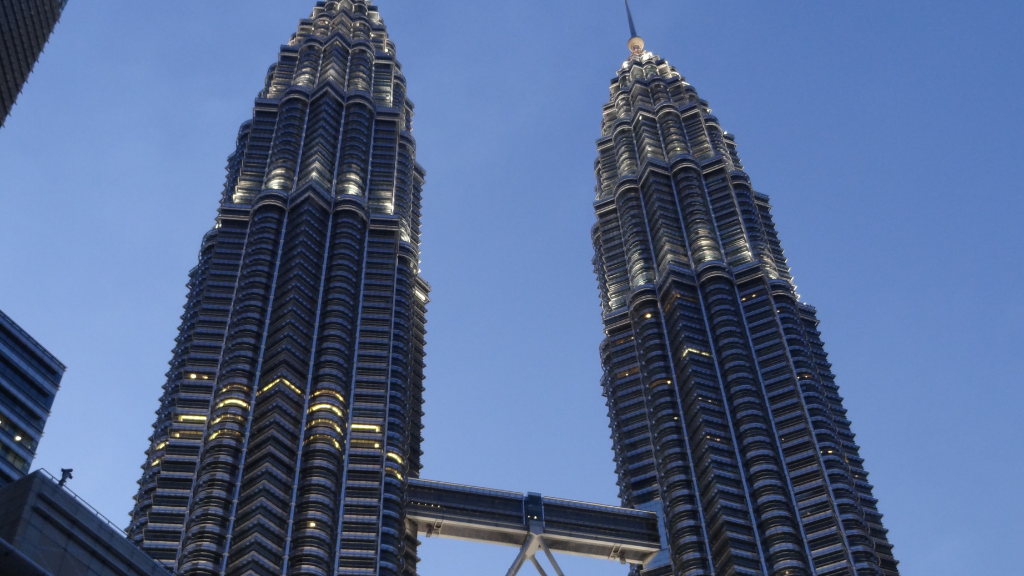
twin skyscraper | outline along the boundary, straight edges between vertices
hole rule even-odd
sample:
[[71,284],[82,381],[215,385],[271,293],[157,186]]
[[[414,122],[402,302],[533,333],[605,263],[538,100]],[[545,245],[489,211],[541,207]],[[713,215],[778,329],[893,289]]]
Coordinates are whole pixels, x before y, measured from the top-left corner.
[[416,575],[418,535],[462,537],[522,546],[511,575],[541,552],[565,551],[629,562],[635,575],[896,576],[898,570],[816,327],[815,310],[797,299],[765,196],[753,190],[730,137],[684,78],[632,33],[629,56],[613,80],[597,146],[594,245],[606,338],[600,349],[622,509],[420,480],[425,318],[430,286],[419,275],[421,202],[425,171],[417,164],[411,104],[396,53],[377,8],[365,0],[320,1],[280,52],[231,155],[216,224],[202,240],[129,528],[130,539],[181,575]]

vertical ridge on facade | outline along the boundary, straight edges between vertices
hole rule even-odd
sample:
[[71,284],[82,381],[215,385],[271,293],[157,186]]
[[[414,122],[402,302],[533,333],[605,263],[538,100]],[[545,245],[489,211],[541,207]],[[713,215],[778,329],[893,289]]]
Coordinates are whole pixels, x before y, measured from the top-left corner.
[[600,349],[621,500],[627,506],[659,512],[665,531],[664,552],[637,574],[646,576],[739,574],[897,576],[897,566],[818,332],[814,308],[800,302],[771,217],[768,197],[754,191],[738,157],[734,137],[723,131],[708,105],[668,62],[645,50],[631,19],[630,55],[613,80],[597,146],[595,211],[597,219],[592,232],[606,337]]
[[189,293],[129,529],[130,539],[177,573],[193,575],[287,574],[416,574],[416,530],[406,527],[404,496],[408,479],[418,477],[420,466],[425,312],[430,286],[419,277],[420,206],[424,173],[415,160],[415,141],[411,134],[413,106],[406,96],[404,77],[376,7],[364,0],[320,1],[280,53],[255,103],[253,118],[241,126],[214,229],[204,237],[198,266],[190,272]]

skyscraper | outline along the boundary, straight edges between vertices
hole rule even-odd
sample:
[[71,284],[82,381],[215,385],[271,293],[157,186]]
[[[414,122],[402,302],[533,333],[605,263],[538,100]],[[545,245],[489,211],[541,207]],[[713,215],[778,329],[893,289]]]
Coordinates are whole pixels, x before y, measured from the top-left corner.
[[0,0],[0,128],[3,125],[56,24],[68,0]]
[[772,218],[768,197],[755,191],[739,160],[734,137],[723,131],[707,102],[662,58],[647,51],[630,18],[629,56],[613,78],[597,145],[595,223],[592,232],[606,337],[601,346],[604,392],[607,397],[620,492],[624,505],[659,512],[667,534],[667,549],[641,573],[648,576],[732,574],[895,576],[899,572],[818,331],[815,309],[799,300]]
[[27,475],[66,367],[4,313],[0,310],[0,488]]
[[280,52],[255,103],[253,119],[241,127],[214,227],[203,239],[197,266],[190,272],[189,292],[129,529],[131,540],[181,574],[415,574],[415,533],[407,533],[403,502],[408,478],[419,473],[424,324],[429,287],[419,276],[420,203],[424,172],[415,162],[415,142],[411,134],[413,110],[392,42],[376,8],[367,0],[320,1]]

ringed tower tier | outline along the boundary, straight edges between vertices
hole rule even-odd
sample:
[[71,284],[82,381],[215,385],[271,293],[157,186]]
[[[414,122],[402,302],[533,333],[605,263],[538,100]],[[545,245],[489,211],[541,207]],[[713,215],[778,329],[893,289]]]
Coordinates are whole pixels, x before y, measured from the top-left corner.
[[214,228],[203,238],[197,266],[190,272],[188,296],[136,498],[128,536],[148,553],[181,575],[304,574],[415,575],[417,541],[405,518],[405,490],[420,470],[425,308],[430,287],[419,276],[420,210],[424,170],[416,163],[412,124],[413,109],[394,47],[376,7],[367,0],[320,1],[281,51],[255,104],[252,120],[241,126]]
[[666,60],[646,50],[630,19],[629,56],[611,82],[610,98],[604,109],[596,163],[596,221],[592,233],[606,338],[600,349],[622,505],[657,512],[663,529],[663,551],[640,572],[644,575],[898,576],[897,565],[819,333],[815,309],[800,301],[773,222],[768,197],[755,191],[739,159],[734,137],[723,131],[708,104]]

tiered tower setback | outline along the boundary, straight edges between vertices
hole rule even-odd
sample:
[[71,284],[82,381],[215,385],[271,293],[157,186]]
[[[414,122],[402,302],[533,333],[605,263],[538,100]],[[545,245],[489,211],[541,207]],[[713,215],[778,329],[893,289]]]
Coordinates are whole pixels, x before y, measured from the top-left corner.
[[817,328],[816,309],[799,301],[772,219],[768,197],[755,191],[738,158],[734,137],[723,131],[709,106],[670,64],[645,49],[630,20],[629,56],[612,79],[609,102],[605,106],[596,164],[596,222],[592,233],[606,338],[601,346],[604,394],[607,398],[622,504],[659,513],[666,534],[665,551],[643,569],[642,575],[818,575],[897,576],[897,565]]
[[189,293],[129,528],[130,538],[167,566],[188,575],[295,574],[416,574],[416,533],[407,531],[404,504],[407,481],[419,474],[425,309],[430,288],[419,276],[420,205],[424,171],[415,162],[415,142],[411,134],[413,110],[394,48],[377,10],[368,0],[321,1],[281,51],[255,104],[253,118],[241,128],[214,228],[203,239],[198,265],[190,272]]

